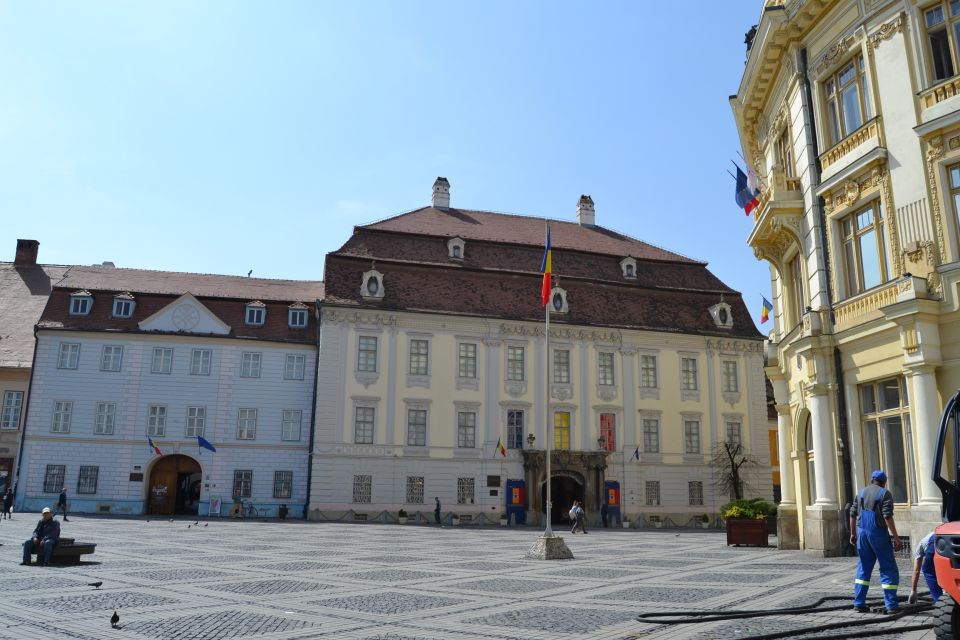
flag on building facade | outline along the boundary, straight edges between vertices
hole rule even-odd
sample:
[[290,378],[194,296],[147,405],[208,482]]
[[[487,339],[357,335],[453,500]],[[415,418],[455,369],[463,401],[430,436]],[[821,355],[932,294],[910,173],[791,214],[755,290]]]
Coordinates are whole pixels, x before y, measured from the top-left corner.
[[746,215],[749,215],[752,211],[759,203],[759,189],[750,187],[747,175],[741,169],[736,165],[736,173],[735,200],[738,206],[744,209]]
[[198,443],[198,447],[207,449],[213,452],[216,452],[216,449],[214,445],[201,436],[197,435]]
[[632,459],[639,461],[640,459],[640,455],[639,446],[637,446],[634,453],[632,457]]
[[541,293],[542,303],[545,307],[549,303],[551,288],[552,290],[552,262],[551,239],[550,231],[548,226],[547,232],[545,250],[542,261],[541,270],[543,274],[542,291]]
[[502,443],[502,439],[498,436],[498,441],[496,446],[495,453],[499,453],[502,457],[506,457],[506,450]]
[[762,296],[761,318],[760,320],[761,324],[769,320],[769,314],[772,309],[772,305],[766,298]]
[[152,439],[148,434],[148,443],[150,447],[157,456],[163,455],[160,449],[155,444],[152,440]]

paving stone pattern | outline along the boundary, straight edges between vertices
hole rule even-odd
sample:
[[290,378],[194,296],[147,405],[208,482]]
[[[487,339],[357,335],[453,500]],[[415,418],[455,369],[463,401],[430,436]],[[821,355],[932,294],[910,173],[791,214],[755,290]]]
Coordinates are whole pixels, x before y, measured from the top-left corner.
[[[18,514],[14,520],[0,522],[0,562],[4,562],[0,591],[0,640],[184,639],[189,640],[242,638],[380,640],[506,640],[738,638],[805,626],[864,619],[848,609],[799,618],[782,616],[687,625],[658,625],[635,620],[638,613],[653,611],[771,609],[810,603],[825,595],[850,596],[855,566],[853,558],[820,559],[774,549],[727,548],[722,533],[706,531],[591,529],[590,536],[563,534],[576,559],[563,561],[526,560],[523,556],[540,531],[527,528],[490,529],[364,524],[212,520],[187,528],[194,520],[118,519],[77,515],[64,524],[64,535],[98,543],[97,553],[78,567],[19,567],[20,547],[39,518],[34,514]],[[901,619],[873,637],[894,640],[930,640],[933,631],[897,633],[897,628],[929,622],[925,614]],[[120,630],[110,629],[109,618],[116,609],[121,617]],[[902,583],[909,581],[909,560],[901,562]],[[877,574],[871,595],[880,596]],[[103,580],[100,591],[86,584]]]

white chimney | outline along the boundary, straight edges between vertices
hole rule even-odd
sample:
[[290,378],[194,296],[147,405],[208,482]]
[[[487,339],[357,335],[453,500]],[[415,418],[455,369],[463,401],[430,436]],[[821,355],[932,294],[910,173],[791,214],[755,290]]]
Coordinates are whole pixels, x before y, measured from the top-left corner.
[[450,208],[450,182],[444,177],[438,177],[433,185],[432,202],[432,206],[436,208]]
[[595,212],[594,203],[590,195],[582,195],[581,196],[577,205],[577,223],[583,226],[595,226]]

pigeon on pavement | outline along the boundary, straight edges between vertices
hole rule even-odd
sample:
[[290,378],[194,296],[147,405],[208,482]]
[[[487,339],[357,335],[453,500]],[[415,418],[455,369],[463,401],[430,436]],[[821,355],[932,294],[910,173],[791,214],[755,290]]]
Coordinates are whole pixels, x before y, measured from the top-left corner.
[[88,583],[88,586],[94,587],[94,588],[98,589],[102,586],[103,582],[101,581],[96,581],[98,582]]
[[111,625],[114,628],[118,628],[117,624],[118,625],[120,618],[117,612],[115,610],[114,612],[110,619]]

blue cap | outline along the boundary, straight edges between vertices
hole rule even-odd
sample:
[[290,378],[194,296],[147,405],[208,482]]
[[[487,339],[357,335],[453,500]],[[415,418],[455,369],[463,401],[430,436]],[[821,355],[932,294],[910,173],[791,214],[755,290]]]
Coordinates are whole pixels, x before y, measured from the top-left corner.
[[871,477],[871,482],[887,482],[887,477],[886,473],[882,470],[879,469],[872,472]]

